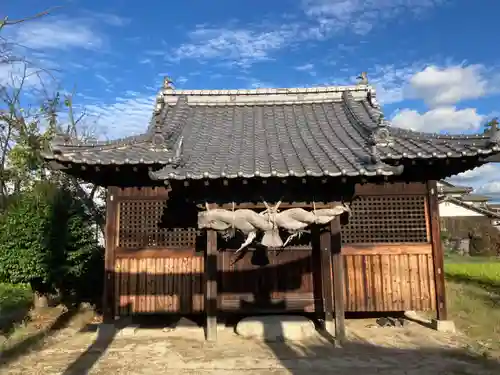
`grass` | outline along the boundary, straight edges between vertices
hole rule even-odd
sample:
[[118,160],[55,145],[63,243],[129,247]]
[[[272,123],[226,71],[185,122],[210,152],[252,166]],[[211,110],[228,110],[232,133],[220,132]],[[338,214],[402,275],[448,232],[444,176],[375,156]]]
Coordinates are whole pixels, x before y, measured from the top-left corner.
[[465,333],[486,351],[496,355],[500,354],[500,264],[498,260],[462,257],[459,259],[446,259],[445,268],[445,274],[447,281],[447,296],[450,319],[454,320],[458,329]]
[[13,284],[0,283],[0,315],[8,314],[8,313],[28,308],[31,304],[32,300],[32,292],[29,286],[24,284],[12,285]]

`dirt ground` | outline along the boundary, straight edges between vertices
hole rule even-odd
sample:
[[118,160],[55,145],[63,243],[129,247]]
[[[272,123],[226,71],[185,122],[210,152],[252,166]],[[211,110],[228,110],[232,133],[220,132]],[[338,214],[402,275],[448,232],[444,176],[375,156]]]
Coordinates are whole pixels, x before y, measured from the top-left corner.
[[415,323],[410,323],[404,327],[379,327],[367,320],[347,321],[348,339],[342,348],[336,348],[327,338],[320,335],[302,342],[286,343],[267,343],[240,338],[229,327],[219,331],[217,343],[208,343],[204,341],[202,329],[195,327],[183,327],[172,330],[153,329],[121,330],[106,329],[80,332],[71,326],[60,330],[45,339],[43,344],[22,352],[0,356],[0,374],[61,374],[65,375],[86,374],[202,374],[206,375],[249,374],[292,374],[296,375],[345,374],[365,375],[382,373],[386,375],[395,374],[500,374],[500,364],[496,360],[474,356],[466,350],[467,341],[463,336],[439,333]]

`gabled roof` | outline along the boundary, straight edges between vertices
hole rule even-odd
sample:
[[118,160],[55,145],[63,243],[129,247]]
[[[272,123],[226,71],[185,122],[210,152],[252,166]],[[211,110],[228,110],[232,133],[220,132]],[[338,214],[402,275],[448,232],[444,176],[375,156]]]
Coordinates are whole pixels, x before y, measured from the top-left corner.
[[235,90],[174,90],[167,84],[158,97],[153,119],[146,134],[113,141],[88,144],[76,144],[67,139],[56,139],[52,147],[53,152],[45,155],[46,159],[75,164],[112,164],[116,165],[153,164],[163,167],[149,174],[155,180],[250,177],[395,175],[402,172],[402,166],[390,166],[396,161],[405,159],[456,158],[481,155],[491,155],[500,151],[496,134],[456,135],[442,135],[409,131],[393,127],[385,119],[376,101],[374,88],[367,85],[277,89]]
[[467,186],[463,186],[451,184],[450,182],[444,180],[440,180],[438,183],[438,187],[439,193],[444,194],[467,194],[472,192],[474,188]]
[[496,219],[500,219],[500,213],[487,207],[477,206],[469,202],[463,200],[459,198],[447,196],[440,200],[440,202],[449,202],[470,210],[476,212],[489,218]]
[[488,203],[487,205],[489,209],[490,209],[496,212],[500,212],[500,203]]
[[467,195],[463,195],[460,199],[466,202],[486,202],[491,199],[487,196],[476,194],[465,194]]

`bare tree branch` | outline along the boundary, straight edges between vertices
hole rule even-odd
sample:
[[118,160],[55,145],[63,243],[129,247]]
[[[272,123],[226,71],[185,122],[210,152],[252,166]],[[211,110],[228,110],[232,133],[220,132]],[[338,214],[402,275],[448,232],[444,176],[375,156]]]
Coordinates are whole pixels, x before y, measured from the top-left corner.
[[3,27],[7,26],[16,25],[22,23],[39,18],[43,17],[49,14],[54,10],[62,7],[60,6],[55,6],[31,16],[25,18],[14,20],[9,20],[7,16],[1,21],[0,22],[0,31],[1,31]]

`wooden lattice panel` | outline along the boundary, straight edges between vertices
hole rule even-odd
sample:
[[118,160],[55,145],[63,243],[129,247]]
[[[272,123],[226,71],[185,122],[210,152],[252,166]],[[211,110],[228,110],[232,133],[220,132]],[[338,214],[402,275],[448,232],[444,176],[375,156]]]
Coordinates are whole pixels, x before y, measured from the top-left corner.
[[118,247],[135,249],[160,247],[190,249],[195,247],[196,243],[196,239],[199,231],[195,228],[162,228],[162,218],[166,204],[165,200],[131,200],[119,202],[119,224]]
[[350,244],[387,243],[417,243],[428,242],[426,219],[426,201],[425,196],[364,196],[352,202],[351,207],[352,212],[350,217],[349,224],[342,227],[342,237],[343,243]]

